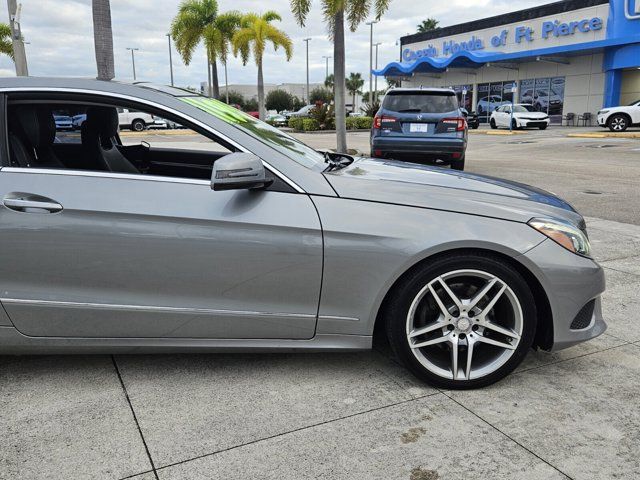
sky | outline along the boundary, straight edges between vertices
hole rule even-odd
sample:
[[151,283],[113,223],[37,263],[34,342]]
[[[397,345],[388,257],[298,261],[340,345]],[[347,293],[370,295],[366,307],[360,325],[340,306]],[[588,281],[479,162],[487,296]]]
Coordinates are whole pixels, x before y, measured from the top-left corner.
[[[21,23],[25,42],[30,76],[68,76],[95,77],[96,73],[91,8],[91,0],[17,0],[22,4]],[[168,84],[170,80],[167,37],[171,20],[178,10],[179,0],[111,0],[116,78],[125,81],[133,79],[130,53],[126,47],[139,48],[135,58],[137,79]],[[272,0],[267,3],[256,0],[218,0],[220,12],[236,9],[245,12],[262,12],[268,7],[282,15],[282,22],[275,23],[291,37],[294,47],[293,59],[287,64],[282,48],[276,52],[269,48],[264,60],[265,83],[279,84],[285,82],[304,83],[306,79],[306,60],[304,38],[309,37],[310,82],[323,82],[325,75],[325,60],[321,57],[333,55],[333,47],[327,37],[321,14],[320,1],[315,0],[305,27],[299,27],[290,12],[289,0]],[[417,24],[429,16],[438,19],[442,27],[540,5],[540,0],[415,0],[392,0],[389,9],[380,22],[374,26],[374,43],[379,42],[379,66],[398,59],[399,53],[398,39],[406,34],[415,33]],[[369,27],[363,23],[355,32],[346,32],[346,72],[360,72],[367,80],[369,68]],[[204,48],[198,48],[189,66],[185,66],[175,49],[173,56],[175,83],[180,86],[197,86],[207,78]],[[244,67],[239,59],[231,59],[228,64],[229,84],[256,84],[257,70],[253,62]],[[3,56],[0,60],[0,76],[15,75],[12,61]],[[0,8],[0,21],[8,22],[6,2]],[[219,68],[220,84],[224,84],[223,68]],[[329,72],[333,71],[330,59]]]

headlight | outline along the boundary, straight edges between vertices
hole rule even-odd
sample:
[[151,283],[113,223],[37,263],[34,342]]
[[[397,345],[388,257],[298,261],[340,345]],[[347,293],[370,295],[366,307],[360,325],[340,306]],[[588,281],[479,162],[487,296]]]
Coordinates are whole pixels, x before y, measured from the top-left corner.
[[578,228],[570,224],[557,220],[541,219],[533,218],[528,224],[535,229],[568,250],[579,255],[586,256],[590,256],[591,248],[589,240],[586,234]]
[[598,112],[598,115],[600,115],[604,114],[609,113],[609,110],[602,110]]

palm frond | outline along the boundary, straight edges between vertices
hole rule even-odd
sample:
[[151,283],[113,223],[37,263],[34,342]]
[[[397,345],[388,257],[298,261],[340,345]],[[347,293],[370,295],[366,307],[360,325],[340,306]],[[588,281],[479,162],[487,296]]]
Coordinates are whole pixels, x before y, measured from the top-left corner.
[[364,21],[369,15],[371,7],[371,0],[349,0],[346,6],[345,16],[350,29],[353,33],[357,29],[358,25]]
[[304,26],[309,12],[311,7],[311,0],[290,0],[290,4],[291,10],[297,22],[300,26]]
[[375,0],[374,11],[375,9],[375,19],[379,21],[382,16],[388,9],[391,2],[391,0]]
[[271,25],[267,25],[265,28],[265,38],[272,43],[275,50],[281,47],[285,50],[287,61],[291,59],[293,52],[293,45],[291,40],[289,36],[283,31],[278,29]]
[[4,23],[0,23],[0,54],[4,54],[8,56],[13,60],[14,60],[13,44],[12,39],[11,30],[9,25]]
[[267,22],[278,21],[282,21],[282,17],[277,12],[273,11],[267,11],[260,17]]

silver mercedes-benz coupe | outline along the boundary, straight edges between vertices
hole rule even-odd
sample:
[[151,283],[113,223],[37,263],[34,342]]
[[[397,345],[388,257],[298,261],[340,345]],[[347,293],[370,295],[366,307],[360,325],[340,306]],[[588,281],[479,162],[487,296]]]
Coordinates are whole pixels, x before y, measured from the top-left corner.
[[[599,297],[606,287],[602,268],[592,259],[584,220],[570,205],[547,191],[499,179],[406,163],[318,152],[285,133],[220,102],[183,90],[147,84],[134,85],[78,79],[13,78],[0,80],[0,108],[2,112],[0,190],[0,354],[351,350],[371,348],[374,333],[386,336],[396,355],[416,376],[443,388],[475,388],[493,383],[515,369],[530,348],[561,349],[595,337],[605,330]],[[186,128],[167,132],[119,132],[118,113],[126,109],[174,122]],[[80,132],[57,131],[53,115],[87,115]]]

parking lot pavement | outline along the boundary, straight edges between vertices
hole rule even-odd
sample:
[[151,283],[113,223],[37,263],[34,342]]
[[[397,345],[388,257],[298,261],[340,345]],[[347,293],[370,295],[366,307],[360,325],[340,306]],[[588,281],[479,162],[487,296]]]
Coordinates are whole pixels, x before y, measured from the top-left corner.
[[607,272],[608,288],[602,303],[610,329],[597,339],[560,352],[531,352],[514,374],[488,389],[466,392],[439,391],[421,383],[396,364],[384,345],[371,352],[340,354],[263,354],[0,357],[0,429],[4,445],[0,452],[0,479],[30,478],[134,478],[138,480],[190,478],[341,479],[442,479],[446,478],[573,479],[639,479],[640,399],[640,336],[637,326],[640,311],[639,226],[592,218],[587,219],[597,254]]

